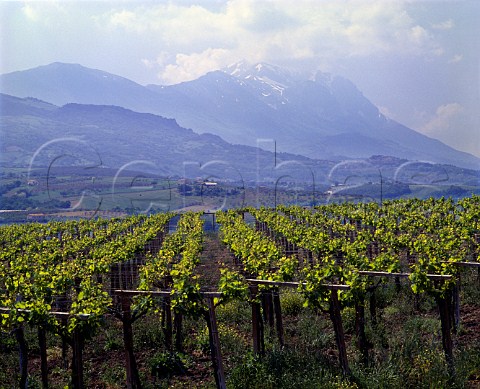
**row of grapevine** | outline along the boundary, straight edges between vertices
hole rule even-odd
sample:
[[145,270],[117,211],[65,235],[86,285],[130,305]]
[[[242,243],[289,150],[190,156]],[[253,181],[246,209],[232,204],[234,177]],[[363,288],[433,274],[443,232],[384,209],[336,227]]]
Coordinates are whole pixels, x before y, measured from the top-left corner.
[[[145,248],[146,243],[164,234],[166,224],[172,215],[165,214],[148,217],[131,217],[123,220],[101,221],[84,221],[63,223],[49,223],[45,225],[33,224],[6,227],[2,228],[2,246],[0,276],[0,307],[2,307],[1,331],[13,331],[19,340],[19,345],[23,344],[23,325],[27,323],[38,327],[43,334],[47,330],[57,334],[73,348],[72,380],[77,387],[81,387],[81,360],[82,338],[90,335],[101,324],[103,315],[113,306],[112,296],[104,282],[118,275],[112,273],[112,266],[120,262],[128,261]],[[22,360],[22,379],[21,386],[26,384],[26,361]]]
[[368,349],[364,331],[364,302],[368,291],[371,295],[371,310],[374,305],[375,288],[380,284],[374,282],[372,277],[377,276],[385,278],[393,274],[398,280],[400,276],[408,276],[414,293],[427,293],[435,297],[440,311],[446,356],[449,366],[453,367],[452,341],[450,335],[452,328],[451,312],[454,302],[459,264],[474,266],[478,264],[478,197],[473,196],[457,204],[448,199],[420,201],[416,200],[385,203],[382,207],[375,204],[346,204],[323,206],[310,210],[297,207],[278,206],[276,210],[260,209],[247,209],[257,220],[257,228],[284,245],[285,249],[292,245],[306,250],[307,258],[296,277],[300,280],[299,289],[304,295],[308,303],[317,308],[332,312],[332,291],[325,285],[338,283],[349,287],[338,294],[343,305],[354,305],[356,312],[357,340],[366,360],[368,360]]
[[[104,314],[112,314],[123,322],[125,342],[128,387],[141,387],[133,351],[132,323],[151,310],[158,311],[159,297],[167,350],[173,348],[173,333],[176,349],[181,348],[182,315],[205,318],[209,329],[213,364],[218,387],[224,385],[218,336],[215,329],[215,306],[231,299],[248,299],[252,306],[252,326],[254,351],[263,352],[262,326],[265,320],[273,327],[276,322],[279,341],[283,344],[282,322],[278,290],[282,286],[296,287],[309,305],[330,315],[335,332],[341,366],[345,374],[349,372],[341,314],[342,307],[354,306],[358,345],[367,363],[370,344],[365,334],[365,300],[370,299],[371,318],[375,320],[375,290],[393,276],[400,286],[400,277],[408,278],[413,293],[425,293],[434,297],[439,306],[446,358],[453,375],[452,333],[455,324],[451,314],[454,304],[458,308],[458,276],[463,266],[475,266],[479,264],[480,196],[473,196],[456,202],[449,199],[408,200],[363,204],[332,204],[309,209],[293,206],[279,206],[275,209],[248,209],[219,212],[214,216],[220,225],[219,237],[237,259],[237,267],[221,267],[219,284],[202,291],[196,270],[203,247],[203,224],[200,213],[187,213],[180,216],[176,231],[168,235],[166,226],[173,214],[129,217],[125,219],[18,225],[1,228],[0,302],[3,332],[13,331],[21,345],[23,324],[38,326],[40,332],[51,331],[61,336],[73,349],[72,380],[75,387],[82,387],[81,367],[83,340],[101,324]],[[245,215],[253,216],[255,226],[245,222]]]

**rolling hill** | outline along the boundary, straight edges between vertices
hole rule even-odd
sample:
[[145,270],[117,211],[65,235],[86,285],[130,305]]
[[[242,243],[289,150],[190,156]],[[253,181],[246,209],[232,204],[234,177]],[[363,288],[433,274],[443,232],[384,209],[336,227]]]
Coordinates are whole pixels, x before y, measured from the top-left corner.
[[[198,134],[177,124],[175,120],[147,113],[139,113],[117,106],[91,105],[71,103],[61,107],[32,98],[21,98],[0,94],[0,114],[1,162],[3,167],[70,166],[81,166],[93,169],[107,168],[143,171],[163,176],[218,178],[225,180],[244,181],[273,181],[280,175],[310,179],[313,170],[324,179],[333,162],[315,161],[302,156],[271,152],[249,146],[231,144],[213,134]],[[275,169],[275,162],[281,167]]]

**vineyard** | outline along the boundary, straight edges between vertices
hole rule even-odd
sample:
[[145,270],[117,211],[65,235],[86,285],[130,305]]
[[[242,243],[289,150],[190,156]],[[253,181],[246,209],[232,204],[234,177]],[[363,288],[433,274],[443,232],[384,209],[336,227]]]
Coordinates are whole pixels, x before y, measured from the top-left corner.
[[[480,195],[454,201],[450,199],[399,200],[376,203],[349,203],[321,205],[311,208],[278,205],[275,209],[246,208],[207,214],[190,212],[132,216],[121,219],[34,223],[1,227],[0,305],[1,323],[0,358],[0,387],[83,388],[218,387],[352,387],[480,387]],[[119,366],[115,374],[106,374],[112,366]]]

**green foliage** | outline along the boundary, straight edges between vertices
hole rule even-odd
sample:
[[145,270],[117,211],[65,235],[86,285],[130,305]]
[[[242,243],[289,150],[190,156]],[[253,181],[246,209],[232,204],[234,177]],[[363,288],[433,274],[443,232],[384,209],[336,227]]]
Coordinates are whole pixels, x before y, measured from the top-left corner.
[[353,389],[358,387],[355,383],[342,378],[340,374],[327,368],[318,366],[320,361],[312,354],[301,354],[294,351],[286,350],[274,350],[262,358],[255,357],[250,354],[246,355],[241,363],[234,367],[227,382],[227,386],[233,388],[260,388],[265,389],[288,388],[349,388]]
[[195,316],[199,316],[205,311],[200,294],[200,285],[198,281],[198,276],[194,274],[194,270],[199,261],[199,255],[202,249],[203,233],[203,222],[200,217],[200,213],[189,212],[180,217],[176,231],[165,238],[161,250],[154,256],[150,256],[144,266],[140,270],[140,276],[141,280],[139,289],[150,290],[158,286],[168,278],[171,291],[171,304],[173,309],[178,312]]
[[237,272],[223,267],[220,271],[221,275],[218,286],[219,289],[222,293],[222,301],[225,302],[231,300],[241,300],[246,298],[248,291],[248,287],[243,277]]
[[[223,296],[215,301],[222,349],[228,357],[227,370],[231,387],[448,387],[453,379],[459,387],[471,376],[479,376],[478,341],[456,351],[457,377],[448,377],[441,341],[440,322],[437,317],[435,300],[449,295],[458,275],[462,278],[462,300],[476,307],[478,303],[478,273],[470,269],[462,270],[454,263],[465,260],[478,261],[476,236],[480,230],[479,196],[455,202],[449,199],[412,200],[387,202],[381,207],[376,204],[337,204],[307,209],[281,206],[276,209],[247,210],[256,220],[256,228],[246,223],[239,212],[218,212],[217,219],[221,224],[221,238],[239,260],[240,267],[222,265],[218,287]],[[180,218],[177,231],[166,236],[158,252],[146,248],[147,243],[163,230],[171,215],[142,216],[110,221],[103,220],[9,226],[0,229],[3,247],[0,256],[0,306],[8,308],[1,315],[0,365],[8,370],[17,365],[9,356],[17,346],[10,336],[2,337],[20,325],[28,329],[41,325],[69,340],[74,331],[79,331],[87,338],[94,338],[99,327],[105,325],[105,317],[113,307],[112,297],[106,292],[101,281],[116,264],[131,260],[141,253],[146,263],[140,267],[141,288],[146,291],[158,288],[169,289],[172,309],[197,321],[187,330],[190,337],[186,344],[190,351],[209,352],[209,336],[203,320],[206,310],[197,268],[203,246],[203,226],[200,213],[185,213]],[[299,281],[299,291],[281,289],[281,301],[288,347],[283,350],[278,349],[275,336],[266,330],[267,353],[262,361],[248,354],[251,328],[247,278],[251,277],[274,281]],[[378,323],[376,327],[367,320],[367,337],[374,342],[369,366],[356,365],[361,358],[353,343],[347,346],[353,373],[352,381],[341,381],[336,360],[336,344],[330,321],[321,312],[329,308],[332,284],[340,284],[349,288],[339,292],[344,327],[348,336],[354,333],[355,323],[354,303],[368,300],[370,290],[376,290]],[[157,353],[149,366],[156,377],[172,377],[188,365],[182,356],[163,352],[164,337],[159,317],[148,315],[134,325],[135,352]],[[105,346],[95,349],[96,354],[105,351],[113,353],[122,348],[122,338],[113,330],[104,333]],[[147,294],[134,299],[133,313],[151,312],[156,309],[156,298]],[[391,277],[374,277],[363,275],[361,271],[409,272],[397,289]],[[62,310],[70,316],[63,322],[49,313],[53,310]],[[123,378],[118,369],[112,367],[112,382]],[[10,387],[11,377],[0,375]],[[442,280],[430,275],[453,276]],[[460,335],[468,334],[467,328],[460,328]],[[260,286],[261,291],[272,287]]]
[[[144,317],[141,320],[137,320],[134,324],[133,330],[134,332],[134,349],[140,351],[142,350],[162,348],[164,345],[164,336],[160,322],[160,318],[157,314],[153,313],[149,313]],[[122,348],[123,346],[123,339],[122,341]]]
[[248,318],[251,314],[251,307],[249,303],[245,300],[232,300],[220,305],[216,308],[216,314],[218,322],[223,322],[232,323],[236,325],[240,328],[245,329],[246,331],[250,330],[251,324],[251,320]]
[[288,291],[283,292],[280,297],[282,313],[283,315],[292,316],[297,316],[301,313],[304,308],[304,304],[305,300],[298,292],[290,290],[286,290]]
[[178,353],[163,352],[159,352],[154,355],[149,362],[151,373],[152,376],[160,378],[169,378],[175,375],[182,375],[186,373],[187,369],[188,362],[188,358],[184,354]]

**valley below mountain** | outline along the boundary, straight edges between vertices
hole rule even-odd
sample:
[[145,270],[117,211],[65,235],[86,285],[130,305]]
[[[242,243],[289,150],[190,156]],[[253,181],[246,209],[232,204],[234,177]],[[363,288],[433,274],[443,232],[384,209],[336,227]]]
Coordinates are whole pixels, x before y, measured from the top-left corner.
[[[251,205],[274,205],[280,197],[307,205],[343,198],[381,201],[388,198],[442,196],[461,197],[480,192],[480,160],[472,155],[458,151],[436,140],[431,139],[387,118],[348,80],[321,73],[312,78],[269,65],[259,64],[253,67],[241,64],[208,74],[193,81],[171,86],[142,86],[124,78],[77,65],[55,63],[44,67],[1,75],[0,114],[1,163],[5,197],[9,204],[21,204],[15,196],[30,195],[32,188],[18,189],[18,177],[24,186],[34,178],[51,198],[48,187],[53,182],[49,177],[56,171],[58,190],[68,194],[68,180],[81,176],[99,184],[99,177],[109,176],[110,180],[99,189],[104,199],[119,177],[147,175],[151,181],[172,182],[180,197],[186,195],[184,179],[192,192],[202,195],[206,184],[220,185],[210,193],[240,193],[245,199],[245,188],[262,188],[250,195]],[[78,198],[61,195],[61,201],[78,202]],[[174,207],[199,204],[181,200]],[[113,201],[109,209],[119,208]],[[246,200],[236,199],[235,204],[241,204]]]

